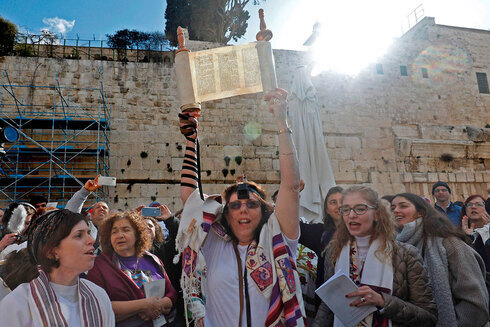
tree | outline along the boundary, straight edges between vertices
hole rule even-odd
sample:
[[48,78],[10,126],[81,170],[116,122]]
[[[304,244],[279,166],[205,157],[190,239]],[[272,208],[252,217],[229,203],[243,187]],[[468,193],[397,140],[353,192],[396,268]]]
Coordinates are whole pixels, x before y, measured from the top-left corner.
[[125,57],[127,49],[147,50],[146,60],[159,61],[160,56],[155,56],[151,51],[157,51],[168,46],[168,41],[162,32],[142,32],[135,30],[124,29],[118,31],[112,35],[107,33],[108,45],[112,48],[117,49],[119,59],[123,60]]
[[[248,26],[247,22],[250,17],[249,12],[243,8],[251,1],[249,0],[168,0],[165,14],[166,24],[165,32],[172,45],[177,45],[176,34],[176,30],[178,26],[187,27],[189,31],[189,38],[196,40],[214,42],[223,44],[227,44],[230,40],[238,41],[244,35]],[[253,0],[254,5],[260,4],[259,0]]]
[[[165,34],[171,45],[176,46],[177,44],[177,29],[179,26],[189,28],[190,24],[190,0],[167,0],[167,5],[165,13],[166,26],[165,27]],[[191,39],[195,39],[194,35],[189,31]]]
[[16,25],[5,19],[0,16],[0,56],[8,55],[13,53],[15,43],[15,39],[17,34],[17,29]]

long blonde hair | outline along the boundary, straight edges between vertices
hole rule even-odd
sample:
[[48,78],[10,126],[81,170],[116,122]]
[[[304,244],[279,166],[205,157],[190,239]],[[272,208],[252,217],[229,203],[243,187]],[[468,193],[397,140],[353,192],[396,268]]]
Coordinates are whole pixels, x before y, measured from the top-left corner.
[[[388,209],[381,203],[377,192],[370,188],[365,186],[351,186],[342,193],[341,204],[343,204],[344,199],[348,194],[359,193],[370,205],[375,207],[375,217],[376,219],[373,223],[374,231],[370,239],[370,243],[377,238],[381,241],[381,246],[376,250],[375,254],[380,260],[391,257],[395,241],[394,224]],[[333,240],[328,247],[327,251],[330,255],[331,262],[334,264],[338,258],[344,246],[350,241],[354,241],[354,237],[349,232],[342,216]]]

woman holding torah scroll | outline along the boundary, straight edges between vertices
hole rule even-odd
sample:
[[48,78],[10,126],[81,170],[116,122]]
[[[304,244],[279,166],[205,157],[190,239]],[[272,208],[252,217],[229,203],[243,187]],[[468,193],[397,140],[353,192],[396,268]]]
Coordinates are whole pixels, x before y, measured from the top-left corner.
[[[197,254],[200,250],[206,261],[206,280],[204,280],[206,301],[204,326],[222,327],[241,326],[304,326],[305,318],[298,275],[295,266],[295,252],[299,236],[299,169],[291,133],[286,120],[286,102],[287,94],[284,90],[276,89],[276,91],[268,94],[264,98],[268,105],[278,131],[281,182],[275,208],[265,201],[264,191],[256,183],[245,181],[236,183],[226,188],[221,196],[209,196],[202,200],[198,189],[197,158],[196,154],[197,120],[186,114],[179,114],[181,130],[186,137],[186,151],[182,169],[181,192],[184,208],[177,238],[177,246],[183,254],[183,272],[181,282],[185,297],[189,291],[197,261]],[[197,325],[203,325],[201,319]]]
[[[437,312],[429,282],[429,278],[420,255],[415,247],[395,241],[393,221],[386,207],[382,205],[377,193],[368,187],[360,186],[353,186],[342,193],[340,212],[342,218],[334,238],[327,249],[325,268],[325,280],[329,279],[336,271],[343,270],[360,288],[356,291],[345,296],[352,299],[351,306],[376,306],[378,310],[364,318],[357,326],[435,326],[437,319]],[[331,311],[326,304],[322,302],[313,326],[344,326],[341,322]]]

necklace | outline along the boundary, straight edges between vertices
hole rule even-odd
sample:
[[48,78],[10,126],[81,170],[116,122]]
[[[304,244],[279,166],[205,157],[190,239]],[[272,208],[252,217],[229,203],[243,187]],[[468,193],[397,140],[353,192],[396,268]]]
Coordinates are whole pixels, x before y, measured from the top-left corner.
[[123,261],[121,256],[119,261],[121,266],[121,267],[123,271],[125,270],[129,271],[132,275],[135,275],[138,269],[139,258],[137,258],[136,262],[133,268],[128,267]]

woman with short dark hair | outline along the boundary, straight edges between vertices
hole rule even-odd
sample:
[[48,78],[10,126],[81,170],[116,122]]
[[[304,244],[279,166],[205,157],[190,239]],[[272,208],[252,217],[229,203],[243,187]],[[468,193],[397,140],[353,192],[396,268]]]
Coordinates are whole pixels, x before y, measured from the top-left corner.
[[485,285],[485,266],[480,256],[466,242],[466,236],[461,230],[452,225],[450,220],[431,206],[422,198],[415,194],[409,193],[402,193],[396,195],[392,202],[392,211],[397,223],[402,229],[398,235],[397,240],[416,246],[422,255],[428,270],[438,310],[438,326],[485,326],[489,319],[489,299],[487,289]]
[[485,198],[480,195],[471,195],[465,200],[461,210],[460,221],[460,226],[464,233],[469,236],[473,236],[475,229],[482,228],[490,222],[490,215],[486,212],[485,207]]
[[[172,286],[161,261],[147,250],[151,247],[151,241],[147,225],[141,216],[135,212],[127,211],[122,213],[114,213],[104,220],[99,228],[99,236],[103,253],[96,258],[94,267],[88,273],[87,278],[105,289],[109,296],[116,318],[116,326],[152,326],[152,320],[162,315],[168,315],[172,309],[177,298],[177,294]],[[156,296],[145,298],[144,288],[145,283],[165,279],[165,292]]]
[[82,215],[65,210],[54,210],[38,218],[29,228],[27,249],[32,263],[40,266],[39,276],[28,283],[21,284],[11,293],[2,300],[0,307],[0,316],[2,320],[2,325],[11,326],[114,326],[114,316],[109,299],[105,291],[88,280],[78,278],[80,274],[92,268],[95,257],[93,244],[94,240],[89,234],[89,229],[86,218]]

